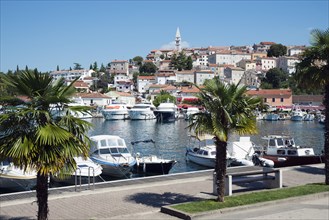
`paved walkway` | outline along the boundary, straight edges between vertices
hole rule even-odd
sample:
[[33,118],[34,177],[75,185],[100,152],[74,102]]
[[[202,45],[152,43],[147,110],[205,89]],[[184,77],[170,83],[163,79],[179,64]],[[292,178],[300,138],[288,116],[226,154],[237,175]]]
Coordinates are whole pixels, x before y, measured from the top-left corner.
[[[162,206],[213,197],[212,192],[212,172],[211,170],[185,174],[174,174],[156,177],[148,177],[142,179],[119,181],[109,186],[105,185],[96,185],[95,190],[83,190],[75,193],[73,189],[49,194],[49,219],[156,219],[176,219],[178,218],[159,212]],[[0,196],[0,219],[36,219],[37,205],[35,197],[21,197],[17,196],[18,199]],[[287,187],[312,183],[324,182],[324,164],[313,165],[283,168],[283,185]],[[323,197],[317,201],[316,199],[309,208],[307,202],[296,211],[303,210],[308,213],[307,209],[317,210],[318,206],[329,208],[328,203],[324,203],[329,197]],[[234,185],[233,189],[234,193],[252,190],[260,190],[259,185],[255,186],[251,185],[246,188]],[[213,217],[212,215],[195,217],[195,219],[205,219],[218,218],[218,212]],[[267,213],[263,218],[280,219],[279,215],[271,215]],[[249,218],[241,212],[241,219]],[[239,215],[235,218],[230,219],[239,219]],[[227,212],[232,214],[238,212]],[[224,217],[229,219],[229,216]]]

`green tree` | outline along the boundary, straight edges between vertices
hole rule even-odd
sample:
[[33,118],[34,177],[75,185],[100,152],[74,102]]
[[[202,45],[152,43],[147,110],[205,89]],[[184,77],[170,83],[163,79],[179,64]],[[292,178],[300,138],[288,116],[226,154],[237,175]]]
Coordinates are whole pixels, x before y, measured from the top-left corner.
[[53,78],[47,74],[31,72],[24,72],[19,75],[10,75],[3,77],[4,83],[15,90],[16,94],[27,96],[29,100],[13,111],[0,115],[0,133],[3,134],[0,140],[0,159],[11,158],[14,164],[24,169],[31,168],[37,170],[37,181],[36,192],[38,208],[37,216],[39,220],[44,220],[48,218],[48,180],[49,174],[60,173],[67,171],[73,172],[76,168],[74,157],[79,156],[87,157],[90,148],[89,139],[87,133],[91,125],[90,123],[75,117],[68,111],[82,112],[86,112],[91,109],[87,107],[71,107],[61,117],[54,117],[51,112],[52,105],[62,105],[70,103],[70,97],[74,94],[75,90],[72,83],[67,87],[63,78],[53,83]]
[[141,66],[142,66],[143,59],[144,58],[140,56],[136,56],[133,58],[133,62],[134,61],[136,65]]
[[186,63],[186,65],[185,69],[187,70],[191,70],[193,67],[193,61],[191,56],[188,56]]
[[297,70],[294,76],[297,81],[298,85],[303,88],[309,87],[316,88],[320,87],[324,88],[325,93],[323,102],[326,110],[325,113],[325,130],[324,134],[325,138],[324,148],[325,160],[325,183],[329,186],[329,119],[329,56],[329,29],[323,30],[315,29],[311,31],[311,47],[307,48],[305,52],[302,54],[302,58],[301,62],[297,66]]
[[161,90],[159,95],[157,96],[156,97],[153,102],[154,106],[156,106],[156,107],[160,105],[160,103],[166,102],[170,101],[168,102],[176,103],[176,98],[174,96],[170,95],[170,93],[166,91],[162,90]]
[[99,72],[103,72],[104,74],[106,71],[106,69],[104,65],[103,64],[102,62]]
[[77,63],[74,63],[74,70],[81,70],[82,68],[81,64]]
[[170,67],[175,69],[179,71],[184,70],[188,70],[192,69],[193,66],[192,65],[193,62],[191,57],[186,57],[185,53],[182,51],[177,55],[178,54],[174,54],[171,58]]
[[59,65],[57,65],[56,70],[59,71]]
[[145,73],[152,74],[156,72],[157,70],[157,69],[156,65],[152,62],[147,62],[143,64],[139,69],[140,73]]
[[93,65],[93,68],[92,69],[97,72],[98,70],[98,66],[96,60]]
[[[288,77],[288,76],[286,73],[281,70],[277,68],[273,68],[269,70],[268,70],[266,74],[266,76],[262,81],[262,85],[263,83],[267,83],[273,86],[271,87],[274,89],[276,89],[281,88],[283,83],[287,81]],[[264,88],[263,86],[262,88]]]
[[272,45],[271,45],[269,50],[267,52],[267,56],[270,57],[277,57],[286,55],[287,51],[287,47],[281,44],[274,44]]
[[245,134],[253,134],[257,133],[256,120],[255,121],[254,111],[261,102],[259,98],[251,97],[246,95],[246,87],[233,84],[227,85],[220,81],[219,77],[215,77],[214,79],[206,81],[203,88],[199,88],[200,92],[197,96],[205,109],[206,110],[193,115],[190,122],[189,129],[194,131],[196,135],[205,134],[209,134],[214,136],[214,142],[216,146],[216,163],[215,168],[217,192],[218,194],[217,201],[224,202],[226,166],[226,159],[227,143],[230,132],[235,132],[240,135]]

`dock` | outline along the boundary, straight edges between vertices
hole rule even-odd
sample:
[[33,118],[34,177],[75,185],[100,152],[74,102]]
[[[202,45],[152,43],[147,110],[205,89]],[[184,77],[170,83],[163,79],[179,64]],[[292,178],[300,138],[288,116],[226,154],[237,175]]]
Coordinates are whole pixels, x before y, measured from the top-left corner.
[[[159,212],[162,206],[200,200],[201,199],[214,198],[213,192],[213,170],[207,170],[184,173],[172,174],[132,179],[127,179],[101,183],[95,183],[96,186],[85,184],[80,187],[73,186],[49,189],[49,219],[177,219],[177,217],[172,216]],[[36,219],[37,207],[35,191],[13,193],[0,195],[0,219]],[[289,187],[308,184],[309,183],[321,183],[325,181],[324,168],[324,164],[308,165],[282,168],[283,187]],[[232,186],[235,193],[243,193],[251,191],[265,190],[260,184],[255,183],[246,185],[241,184]]]

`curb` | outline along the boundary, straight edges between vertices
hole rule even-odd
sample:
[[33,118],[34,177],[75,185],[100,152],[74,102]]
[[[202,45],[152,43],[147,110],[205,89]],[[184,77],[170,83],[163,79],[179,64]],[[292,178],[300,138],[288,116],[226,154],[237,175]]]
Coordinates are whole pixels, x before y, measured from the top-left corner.
[[320,198],[329,197],[329,192],[320,192],[322,193],[318,193],[302,196],[293,197],[289,198],[270,201],[266,202],[251,204],[249,205],[239,206],[227,208],[203,212],[192,214],[177,210],[171,207],[175,205],[162,206],[160,211],[163,213],[177,217],[182,219],[189,220],[194,219],[192,218],[197,217],[206,216],[212,214],[222,214],[236,211],[237,210],[244,210],[252,208],[259,207],[260,205],[265,206],[269,206],[275,204],[283,203],[287,203],[297,201],[301,199],[310,200],[312,200]]

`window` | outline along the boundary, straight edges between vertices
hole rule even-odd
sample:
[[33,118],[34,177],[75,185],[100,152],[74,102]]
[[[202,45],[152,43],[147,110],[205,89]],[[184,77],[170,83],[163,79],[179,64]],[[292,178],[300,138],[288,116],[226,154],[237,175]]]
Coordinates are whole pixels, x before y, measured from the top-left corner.
[[280,101],[283,102],[284,102],[284,98],[281,98]]
[[275,98],[272,98],[272,102],[275,102]]

